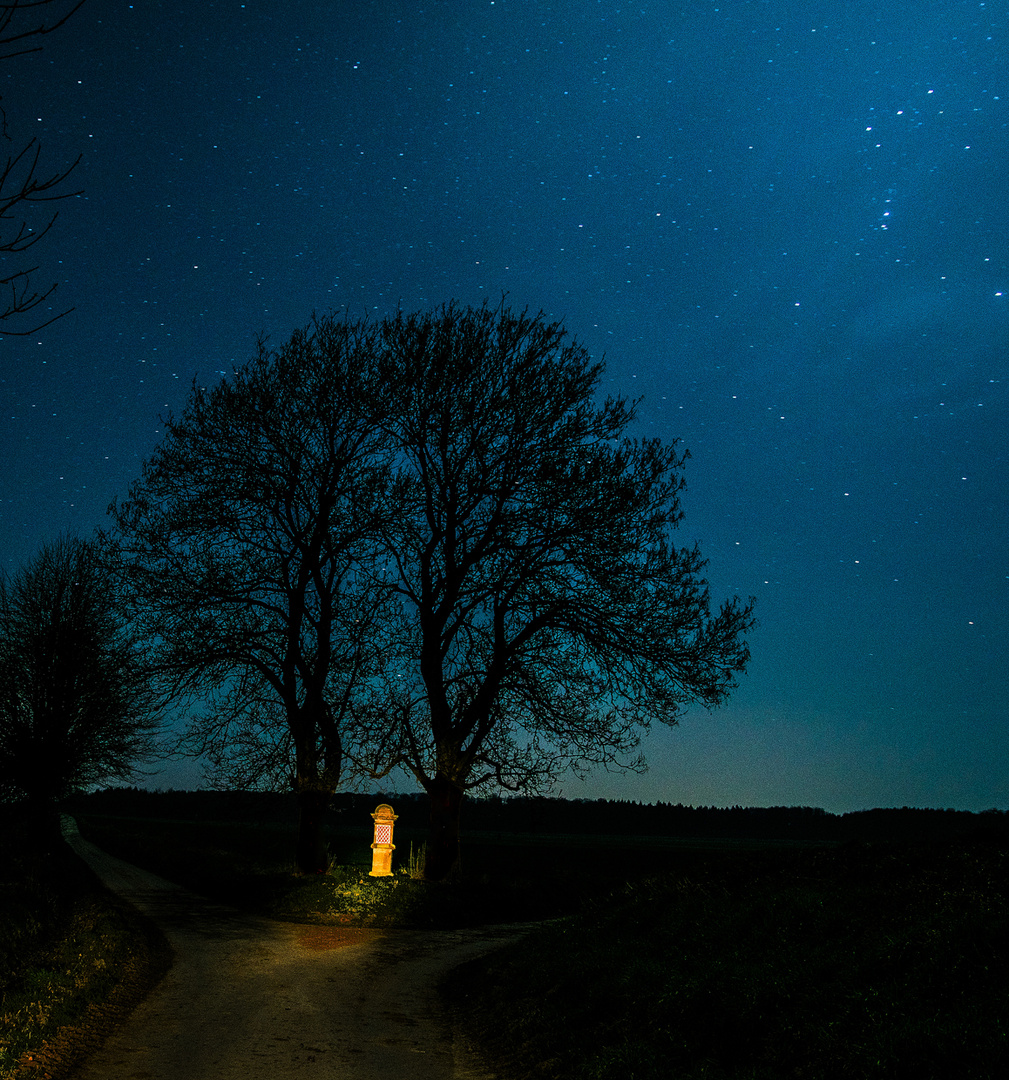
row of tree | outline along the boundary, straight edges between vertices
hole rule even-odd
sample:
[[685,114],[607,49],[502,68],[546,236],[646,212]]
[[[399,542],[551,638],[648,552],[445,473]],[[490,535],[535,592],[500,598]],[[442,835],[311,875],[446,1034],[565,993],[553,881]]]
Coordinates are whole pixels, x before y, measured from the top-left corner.
[[[188,706],[191,721],[179,748],[210,759],[219,781],[245,787],[290,784],[301,802],[298,863],[306,871],[326,867],[321,815],[344,780],[407,769],[430,796],[432,833],[427,867],[434,877],[449,873],[457,855],[459,806],[466,790],[490,784],[514,790],[548,786],[565,768],[636,767],[639,735],[654,720],[673,724],[686,703],[719,704],[746,663],[750,607],[733,599],[711,616],[698,550],[672,548],[685,455],[654,440],[636,444],[625,437],[634,407],[621,400],[595,401],[601,368],[554,323],[501,309],[448,308],[371,323],[324,318],[211,388],[198,387],[125,500],[111,507],[115,527],[93,542],[66,538],[43,551],[0,591],[0,798],[25,801],[39,820],[52,824],[54,804],[74,787],[125,774],[151,747],[158,716]],[[38,143],[30,139],[0,167],[0,257],[17,263],[0,271],[4,333],[32,333],[58,314],[25,324],[56,288],[34,289],[35,268],[15,261],[48,232],[56,215],[34,228],[26,216],[36,205],[67,197],[68,168],[42,175]],[[13,0],[0,4],[0,61],[32,51],[80,7],[83,0]]]
[[[733,598],[712,614],[699,550],[672,546],[669,532],[679,521],[684,455],[676,447],[627,437],[635,407],[621,399],[596,400],[602,368],[556,323],[504,308],[449,306],[374,322],[324,317],[209,388],[195,384],[182,416],[166,420],[164,438],[126,498],[109,508],[115,525],[99,542],[63,542],[63,548],[99,557],[116,620],[101,632],[117,645],[109,662],[136,665],[144,690],[131,707],[146,738],[154,702],[188,711],[180,748],[210,760],[218,783],[241,787],[291,785],[302,807],[296,860],[305,872],[326,868],[322,818],[334,792],[346,781],[407,770],[430,796],[429,874],[442,878],[457,861],[459,808],[466,792],[487,785],[510,790],[547,788],[564,770],[594,767],[640,768],[639,739],[652,722],[674,723],[688,703],[720,704],[747,663],[751,607]],[[13,596],[42,595],[29,570],[7,592],[22,629],[0,630],[9,652],[30,622]],[[11,688],[5,697],[8,716],[36,716],[20,690]]]
[[[663,802],[645,803],[622,799],[567,799],[562,797],[486,795],[467,801],[465,818],[468,832],[536,837],[586,836],[637,839],[642,838],[779,840],[797,842],[914,841],[970,836],[1004,837],[1009,829],[1009,812],[992,809],[981,812],[910,807],[882,808],[838,814],[807,806],[744,807],[688,806]],[[99,790],[74,799],[71,806],[82,813],[189,821],[229,821],[286,825],[297,812],[291,792],[144,790],[132,786]],[[378,802],[392,803],[398,815],[397,833],[423,826],[423,793],[386,793],[374,790],[370,793],[340,792],[333,797],[329,813],[331,826],[349,827],[370,838],[372,825],[371,814]]]

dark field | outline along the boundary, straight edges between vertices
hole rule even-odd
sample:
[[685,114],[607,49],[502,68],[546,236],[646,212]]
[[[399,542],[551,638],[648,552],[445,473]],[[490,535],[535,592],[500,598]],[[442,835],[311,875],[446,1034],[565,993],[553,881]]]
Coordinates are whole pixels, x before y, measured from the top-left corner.
[[[294,815],[280,804],[146,799],[141,812],[113,814],[96,802],[75,808],[82,834],[111,851],[216,898],[276,916],[315,922],[438,928],[493,922],[551,920],[518,944],[457,971],[444,988],[445,1000],[502,1080],[693,1078],[1002,1078],[1009,1055],[1009,901],[1005,834],[981,819],[958,834],[907,837],[826,843],[733,838],[551,834],[549,818],[528,833],[483,830],[465,835],[462,881],[432,885],[400,873],[391,879],[370,879],[370,819],[359,805],[334,816],[330,836],[334,867],[325,877],[301,878],[291,865]],[[395,834],[397,871],[423,840],[422,820],[405,804]]]
[[487,1054],[509,1078],[831,1078],[974,1078],[1004,1076],[1009,1058],[1009,913],[1006,848],[990,841],[978,840],[920,845],[853,845],[832,849],[738,855],[628,884],[607,899],[590,902],[577,917],[545,928],[522,945],[473,964],[455,975],[446,991]]

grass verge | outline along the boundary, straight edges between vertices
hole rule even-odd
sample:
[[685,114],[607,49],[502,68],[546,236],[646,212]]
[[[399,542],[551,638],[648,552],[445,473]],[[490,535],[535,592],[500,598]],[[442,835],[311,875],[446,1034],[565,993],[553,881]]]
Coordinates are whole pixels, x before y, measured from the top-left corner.
[[38,1077],[57,1079],[67,1076],[142,999],[170,965],[170,951],[165,940],[132,910],[118,903],[65,845],[59,844],[48,854],[33,853],[16,830],[8,828],[0,852],[0,1079]]
[[464,1030],[499,1075],[514,1080],[612,1080],[832,1078],[976,1078],[1001,1076],[1009,1054],[1004,974],[1009,966],[1009,860],[1004,846],[979,841],[917,847],[856,845],[827,850],[738,856],[683,874],[666,874],[630,884],[565,920],[457,971],[443,989]]

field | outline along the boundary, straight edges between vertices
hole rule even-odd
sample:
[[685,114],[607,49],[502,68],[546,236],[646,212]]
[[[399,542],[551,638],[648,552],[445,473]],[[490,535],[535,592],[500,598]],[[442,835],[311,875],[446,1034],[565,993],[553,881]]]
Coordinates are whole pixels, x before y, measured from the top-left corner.
[[[446,1002],[502,1080],[694,1078],[1002,1077],[1009,1054],[1005,972],[1009,967],[1009,850],[1001,832],[915,840],[829,843],[670,838],[475,832],[465,838],[462,881],[434,886],[399,872],[393,879],[370,879],[370,823],[336,817],[330,832],[334,868],[325,877],[301,878],[291,864],[293,817],[288,813],[252,813],[247,807],[228,814],[189,816],[167,803],[133,814],[83,807],[77,811],[82,834],[112,851],[213,897],[283,918],[326,923],[437,928],[493,922],[547,920],[524,941],[459,970],[443,988]],[[417,853],[424,835],[406,812],[396,829],[398,871]]]
[[1005,847],[981,840],[927,845],[854,845],[831,849],[736,855],[626,884],[610,896],[590,902],[575,918],[548,926],[516,948],[486,958],[457,973],[445,991],[487,1057],[511,1080],[644,1080],[710,1078],[888,1078],[975,1078],[1003,1076],[1009,1059],[1007,858]]

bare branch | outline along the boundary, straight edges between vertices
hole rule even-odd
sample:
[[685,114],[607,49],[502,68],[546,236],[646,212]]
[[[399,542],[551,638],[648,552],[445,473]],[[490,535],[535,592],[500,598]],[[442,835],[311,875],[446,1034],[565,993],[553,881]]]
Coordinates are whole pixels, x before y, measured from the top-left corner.
[[[82,192],[59,190],[80,162],[81,154],[69,167],[44,177],[39,176],[40,143],[33,137],[19,152],[9,156],[0,172],[0,255],[20,254],[43,239],[55,223],[55,212],[41,228],[33,228],[23,215],[32,205],[78,196]],[[85,2],[80,0],[61,13],[62,5],[56,0],[15,0],[0,4],[0,47],[46,36],[61,27]],[[0,286],[10,286],[9,298],[0,313],[0,326],[4,335],[25,336],[36,333],[72,311],[71,307],[25,329],[9,329],[4,325],[29,313],[47,300],[57,287],[56,283],[40,291],[32,286],[31,277],[39,268],[13,270],[0,278]],[[39,50],[41,45],[33,45],[0,55],[0,61]],[[3,137],[10,141],[6,112],[0,107]],[[43,9],[55,8],[54,18],[47,23]],[[31,20],[27,26],[14,21],[23,14]]]
[[[47,25],[44,21],[19,32],[7,32],[17,14],[24,12],[31,12],[58,4],[60,0],[13,0],[13,2],[0,3],[0,47],[30,38],[45,36],[60,28],[87,0],[79,0],[54,22]],[[42,46],[38,45],[13,52],[0,56],[1,61],[31,52],[40,51]]]

